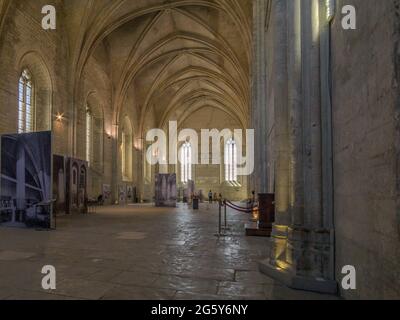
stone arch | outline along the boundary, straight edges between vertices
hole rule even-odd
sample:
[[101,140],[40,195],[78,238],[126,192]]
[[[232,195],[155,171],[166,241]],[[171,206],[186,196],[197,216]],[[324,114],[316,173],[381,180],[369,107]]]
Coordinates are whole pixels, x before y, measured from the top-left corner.
[[34,121],[34,131],[44,131],[52,129],[53,113],[53,81],[45,61],[39,53],[34,51],[27,51],[20,59],[18,65],[18,78],[25,69],[29,70],[33,80],[34,86],[33,100],[35,112]]

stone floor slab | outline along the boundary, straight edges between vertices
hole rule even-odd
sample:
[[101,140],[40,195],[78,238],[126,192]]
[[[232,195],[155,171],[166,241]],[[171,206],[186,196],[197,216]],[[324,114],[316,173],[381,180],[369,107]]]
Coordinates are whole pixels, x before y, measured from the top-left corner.
[[[150,205],[100,207],[95,214],[64,216],[57,218],[57,230],[49,232],[42,232],[26,229],[0,228],[0,299],[129,299],[208,299],[212,300],[219,299],[328,299],[333,297],[303,292],[299,292],[286,288],[258,272],[258,264],[269,255],[269,238],[246,238],[244,228],[250,217],[229,211],[229,236],[219,238],[215,236],[218,224],[218,207],[200,204],[200,210],[195,212],[185,206],[174,208],[156,208]],[[45,293],[41,288],[41,270],[44,265],[54,265],[57,272],[57,290]]]
[[36,255],[35,254],[35,253],[24,252],[12,251],[0,251],[0,261],[12,261],[23,260],[28,259]]

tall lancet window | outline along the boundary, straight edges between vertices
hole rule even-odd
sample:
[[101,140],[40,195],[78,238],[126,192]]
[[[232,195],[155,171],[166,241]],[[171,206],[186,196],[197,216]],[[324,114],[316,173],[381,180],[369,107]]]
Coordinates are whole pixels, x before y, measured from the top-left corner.
[[34,94],[34,84],[29,70],[24,69],[19,80],[18,97],[18,133],[26,133],[34,131],[35,121]]
[[92,120],[92,114],[90,109],[88,108],[87,107],[86,114],[86,161],[88,162],[89,166],[91,165],[92,155],[92,140],[93,134],[92,129],[93,131]]
[[186,183],[190,180],[192,180],[192,147],[190,143],[186,141],[181,148],[181,181],[182,183]]
[[228,182],[232,182],[236,183],[237,181],[237,147],[236,143],[233,139],[229,139],[225,146],[225,180]]

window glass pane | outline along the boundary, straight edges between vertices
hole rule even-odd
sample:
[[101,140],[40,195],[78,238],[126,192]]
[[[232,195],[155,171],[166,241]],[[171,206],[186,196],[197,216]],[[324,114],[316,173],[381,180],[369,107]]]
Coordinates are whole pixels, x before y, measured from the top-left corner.
[[190,143],[185,143],[181,148],[181,181],[182,183],[186,183],[190,180],[192,180],[192,148]]
[[232,181],[237,182],[237,148],[235,140],[234,142],[233,140],[232,151],[233,160],[232,165]]
[[189,143],[187,147],[188,151],[188,156],[187,169],[188,173],[187,178],[188,180],[192,180],[192,170],[191,172],[192,164],[192,153],[191,146]]
[[89,110],[86,114],[86,159],[90,166],[91,160],[91,147],[92,129],[92,118],[90,113]]
[[18,87],[18,133],[31,132],[34,130],[34,118],[35,112],[33,102],[34,102],[33,95],[33,84],[31,80],[31,76],[28,70],[23,70],[22,74],[19,80]]
[[231,139],[226,143],[225,148],[225,156],[224,154],[225,160],[225,180],[229,182],[237,182],[237,149],[236,142]]
[[19,83],[19,101],[23,101],[24,99],[24,83],[23,78],[20,78]]
[[22,101],[19,101],[18,114],[18,133],[23,133],[24,131],[24,105]]
[[181,155],[181,182],[185,183],[185,167],[184,163],[185,155],[185,151],[184,147],[181,147],[181,151],[180,149]]

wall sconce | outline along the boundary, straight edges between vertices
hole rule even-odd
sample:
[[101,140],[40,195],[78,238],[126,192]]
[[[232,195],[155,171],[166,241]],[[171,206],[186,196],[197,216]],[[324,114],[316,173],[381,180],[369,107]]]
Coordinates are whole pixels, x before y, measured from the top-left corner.
[[62,122],[64,119],[64,114],[62,114],[58,113],[56,116],[56,121],[58,122]]
[[135,138],[134,147],[137,151],[141,151],[143,148],[144,143],[144,139],[142,138],[137,138],[136,140]]
[[335,0],[325,0],[326,6],[326,13],[328,22],[329,22],[334,18],[335,14]]
[[112,136],[110,132],[106,131],[105,134],[107,139],[110,140],[111,140]]

